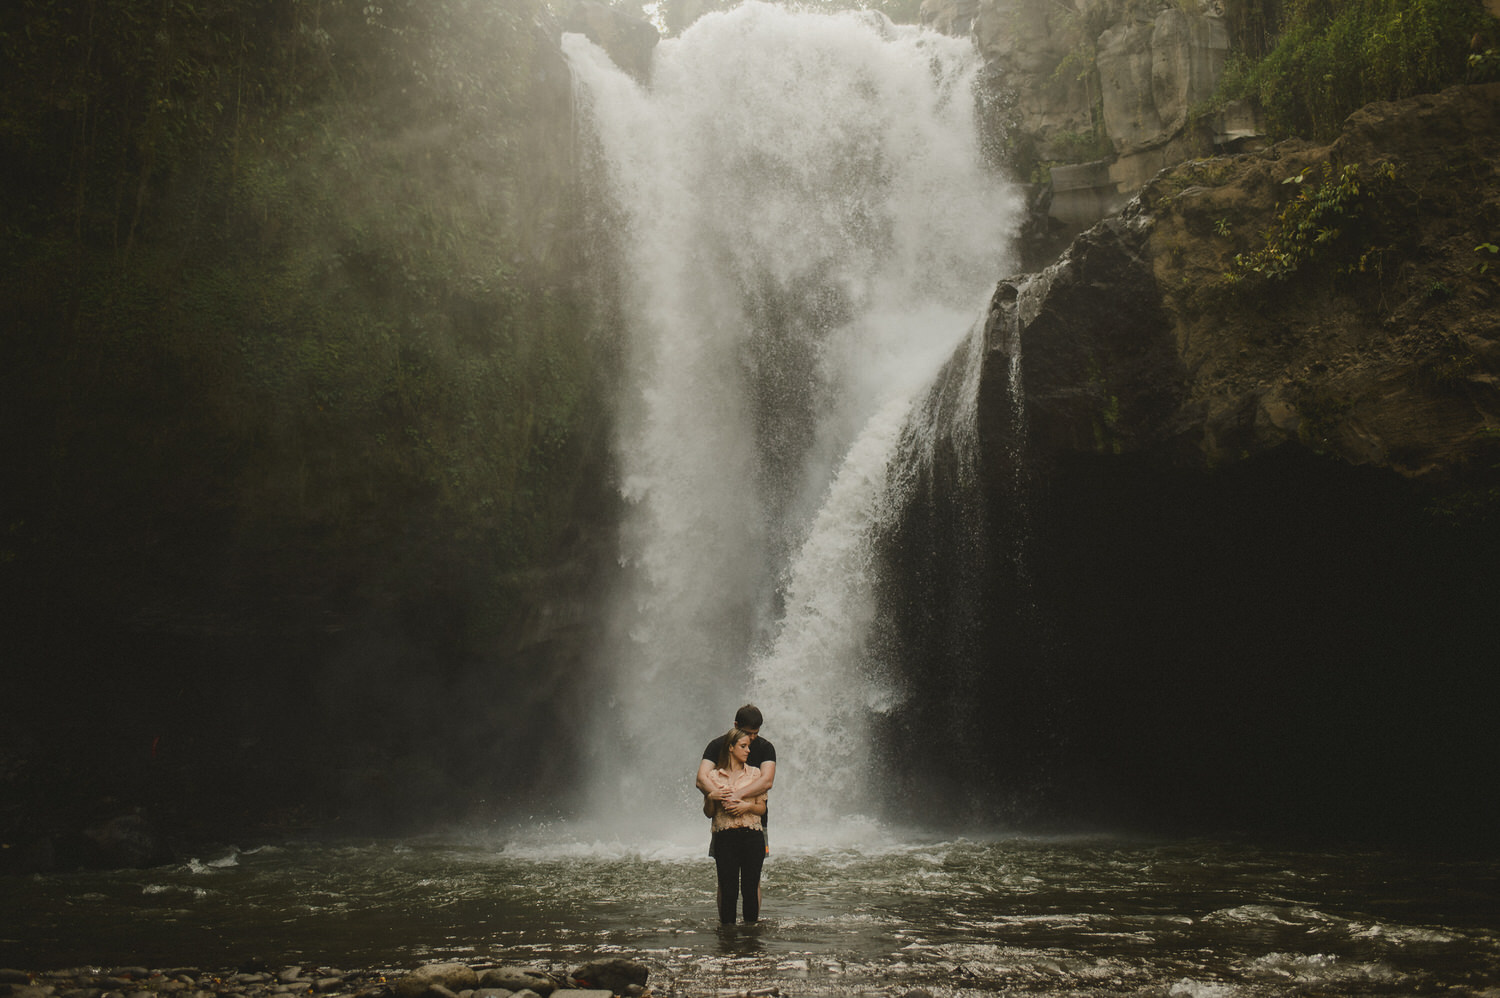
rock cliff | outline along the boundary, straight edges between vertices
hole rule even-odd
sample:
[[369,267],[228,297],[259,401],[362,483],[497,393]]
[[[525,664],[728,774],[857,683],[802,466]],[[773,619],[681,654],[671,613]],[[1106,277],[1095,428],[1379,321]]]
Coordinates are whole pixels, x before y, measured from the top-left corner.
[[1364,109],[1350,119],[1341,138],[1326,147],[1291,141],[1257,153],[1186,163],[1158,175],[1125,211],[1082,236],[1057,264],[1015,287],[1032,445],[1038,452],[1141,453],[1178,464],[1212,468],[1287,446],[1343,462],[1451,484],[1487,479],[1500,455],[1500,266],[1489,250],[1500,222],[1500,86],[1490,84]]
[[[886,542],[896,577],[926,580],[930,596],[917,608],[889,593],[891,647],[919,691],[892,721],[896,731],[922,732],[922,749],[897,764],[914,808],[962,811],[968,801],[1028,821],[1137,819],[1144,824],[1320,829],[1362,837],[1440,837],[1456,824],[1500,818],[1488,788],[1499,775],[1484,733],[1500,689],[1488,662],[1500,631],[1491,603],[1500,586],[1500,326],[1500,86],[1489,85],[1364,108],[1329,146],[1290,141],[1256,153],[1185,163],[1156,177],[1124,212],[1091,229],[1045,272],[1000,284],[989,320],[979,399],[981,515],[944,498],[908,514]],[[922,495],[961,496],[957,461],[928,468]],[[982,737],[988,749],[959,787],[944,784],[950,758]]]
[[944,33],[971,36],[987,61],[1000,120],[1012,165],[1024,176],[1035,173],[1037,163],[1051,163],[1052,217],[1074,232],[1120,209],[1156,172],[1203,149],[1231,144],[1256,134],[1253,118],[1242,108],[1215,122],[1211,134],[1198,134],[1190,128],[1190,109],[1211,97],[1230,50],[1230,31],[1221,7],[1214,3],[1169,3],[1164,0],[1090,0],[1077,4],[1045,4],[1027,0],[925,0],[921,9],[922,22]]

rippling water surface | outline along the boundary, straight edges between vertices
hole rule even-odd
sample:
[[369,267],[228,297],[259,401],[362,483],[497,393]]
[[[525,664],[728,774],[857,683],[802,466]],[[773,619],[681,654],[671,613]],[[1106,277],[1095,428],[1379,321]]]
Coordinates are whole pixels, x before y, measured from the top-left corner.
[[691,994],[777,986],[783,995],[897,993],[919,985],[939,994],[1316,995],[1500,994],[1500,862],[1426,860],[1373,852],[1290,852],[1212,841],[1154,842],[1106,838],[899,841],[872,834],[856,846],[774,844],[764,883],[766,922],[722,933],[714,922],[712,865],[700,845],[629,845],[542,828],[518,837],[450,836],[400,841],[298,842],[206,855],[187,864],[142,871],[58,875],[1,881],[10,925],[0,932],[0,965],[42,969],[88,964],[230,967],[256,956],[270,963],[396,969],[447,956],[481,965],[519,961],[563,970],[599,953],[623,952],[651,964],[654,992]]

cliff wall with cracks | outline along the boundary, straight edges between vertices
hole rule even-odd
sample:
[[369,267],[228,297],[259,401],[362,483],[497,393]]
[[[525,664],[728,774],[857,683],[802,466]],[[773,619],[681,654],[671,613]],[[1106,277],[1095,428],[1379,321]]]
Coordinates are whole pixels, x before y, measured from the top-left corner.
[[1024,178],[1043,183],[1049,190],[1052,223],[1068,236],[1119,210],[1157,171],[1215,143],[1226,145],[1254,138],[1258,129],[1248,108],[1237,105],[1212,120],[1208,136],[1189,128],[1192,108],[1211,97],[1231,50],[1231,30],[1221,4],[1167,3],[1160,0],[1100,0],[1076,4],[1037,3],[1030,0],[925,0],[921,9],[923,23],[945,33],[971,36],[988,64],[992,127],[1003,136],[1005,160]]

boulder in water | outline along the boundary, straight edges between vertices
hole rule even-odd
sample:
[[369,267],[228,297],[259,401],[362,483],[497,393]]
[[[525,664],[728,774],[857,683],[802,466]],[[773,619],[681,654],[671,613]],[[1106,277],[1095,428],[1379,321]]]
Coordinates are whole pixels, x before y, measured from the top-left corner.
[[609,990],[613,994],[623,994],[633,985],[644,989],[649,975],[649,969],[641,963],[621,958],[589,962],[573,971],[572,979],[580,985]]
[[545,998],[558,988],[558,983],[545,973],[537,969],[510,966],[488,969],[479,980],[479,987],[486,989],[501,989],[514,992],[530,991]]
[[465,990],[475,990],[479,985],[479,979],[475,971],[467,966],[456,962],[424,964],[395,982],[396,994],[402,998],[416,998],[436,988],[443,988],[455,994]]

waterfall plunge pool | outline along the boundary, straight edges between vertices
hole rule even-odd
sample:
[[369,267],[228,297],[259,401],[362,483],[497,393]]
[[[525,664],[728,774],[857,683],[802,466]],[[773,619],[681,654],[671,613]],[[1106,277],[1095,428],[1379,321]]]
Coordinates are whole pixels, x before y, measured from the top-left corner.
[[480,966],[519,962],[563,972],[599,954],[625,955],[650,965],[652,993],[696,995],[774,987],[783,995],[901,994],[918,986],[939,995],[1259,995],[1493,994],[1500,985],[1500,862],[1412,857],[1373,851],[1279,851],[1224,840],[1154,841],[1108,837],[956,839],[893,838],[874,827],[815,844],[773,841],[764,881],[765,921],[723,933],[714,921],[712,864],[702,840],[628,844],[565,827],[538,826],[516,834],[478,833],[360,842],[290,842],[222,853],[156,869],[11,878],[4,886],[10,923],[0,934],[0,965],[39,970],[93,964],[233,968],[255,957],[273,968],[295,964],[399,970],[448,958]]

